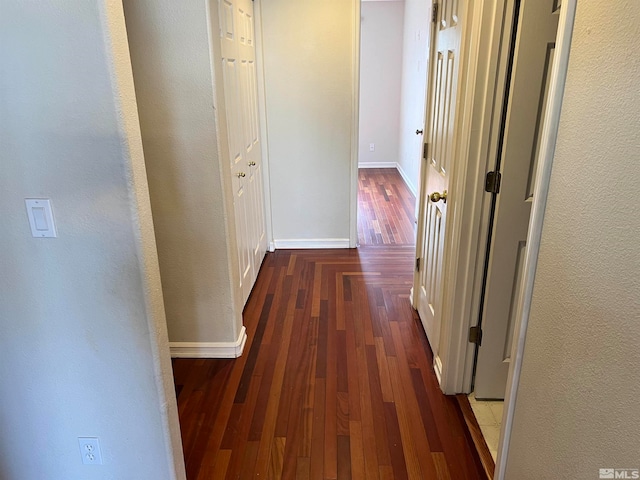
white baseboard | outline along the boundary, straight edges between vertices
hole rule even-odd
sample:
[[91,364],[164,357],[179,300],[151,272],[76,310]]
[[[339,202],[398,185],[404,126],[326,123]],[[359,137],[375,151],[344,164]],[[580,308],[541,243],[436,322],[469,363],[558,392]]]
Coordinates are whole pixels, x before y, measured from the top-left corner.
[[349,238],[328,238],[326,239],[286,239],[274,240],[275,249],[330,249],[349,248]]
[[434,370],[439,384],[441,385],[442,383],[442,369],[443,367],[442,362],[439,356],[434,357]]
[[397,163],[395,162],[359,162],[358,164],[358,168],[365,168],[363,169],[372,168],[397,168]]
[[269,252],[274,252],[276,248],[274,242],[269,242]]
[[247,339],[246,328],[242,326],[238,339],[234,342],[169,342],[171,356],[174,358],[236,358],[242,355]]
[[417,196],[417,190],[413,183],[404,171],[399,163],[398,164],[397,162],[396,167],[399,173],[403,179],[405,184],[412,193],[415,196],[413,197]]

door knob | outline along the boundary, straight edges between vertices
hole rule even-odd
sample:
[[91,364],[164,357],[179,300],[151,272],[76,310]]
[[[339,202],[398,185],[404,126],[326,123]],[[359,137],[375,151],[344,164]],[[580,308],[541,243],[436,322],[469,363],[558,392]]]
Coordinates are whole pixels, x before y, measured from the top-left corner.
[[248,166],[250,166],[251,167],[256,165],[257,164],[253,161],[249,161],[251,162],[248,162]]
[[441,193],[437,192],[432,193],[429,198],[433,203],[437,202],[441,200],[445,203],[446,203],[447,197],[447,190],[445,190]]
[[243,172],[239,172],[241,173],[237,173],[237,177],[240,178],[242,178],[246,176],[247,175]]
[[415,133],[417,134],[415,135],[421,135],[423,134],[423,130],[422,129],[418,130],[418,128]]

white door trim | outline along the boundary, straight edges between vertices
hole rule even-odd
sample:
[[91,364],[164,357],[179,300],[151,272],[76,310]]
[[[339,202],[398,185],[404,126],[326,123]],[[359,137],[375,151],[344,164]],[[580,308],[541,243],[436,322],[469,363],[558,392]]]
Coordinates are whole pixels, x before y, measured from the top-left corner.
[[[486,44],[484,59],[479,61],[487,65],[485,72],[486,79],[479,88],[482,100],[482,114],[476,119],[475,124],[480,134],[477,145],[477,156],[473,162],[476,166],[475,186],[483,185],[486,173],[494,168],[499,146],[501,121],[510,51],[510,44],[515,0],[496,0],[483,17],[487,27],[481,37]],[[475,345],[468,343],[468,333],[471,326],[477,325],[484,277],[484,265],[489,229],[489,214],[491,206],[491,198],[481,187],[477,194],[475,207],[472,209],[470,222],[476,235],[472,243],[475,253],[475,265],[467,265],[469,294],[468,301],[470,306],[460,331],[460,343],[458,371],[451,373],[449,385],[457,393],[470,393],[472,384],[475,355]]]
[[555,59],[552,69],[548,103],[546,113],[546,119],[541,141],[541,152],[538,161],[537,178],[527,241],[522,289],[518,302],[517,316],[518,320],[515,326],[513,346],[505,399],[505,404],[494,479],[499,480],[505,479],[511,431],[517,398],[517,392],[521,371],[528,323],[544,217],[561,111],[565,83],[569,60],[570,47],[576,8],[577,0],[564,0],[560,14]]
[[357,223],[357,212],[358,202],[357,198],[358,188],[358,159],[359,137],[359,103],[360,81],[360,44],[361,0],[352,0],[352,16],[354,32],[352,38],[352,115],[351,138],[351,157],[350,180],[349,232],[349,247],[354,249],[357,245],[358,238]]
[[[474,346],[468,342],[469,327],[476,318],[479,304],[478,290],[477,257],[484,251],[482,230],[487,226],[482,222],[489,205],[483,188],[491,144],[491,134],[495,119],[493,108],[496,91],[495,87],[499,70],[498,60],[505,7],[507,0],[472,1],[468,8],[461,54],[464,63],[461,67],[461,88],[458,99],[461,110],[458,115],[459,120],[455,140],[459,147],[455,165],[451,172],[448,234],[445,245],[445,262],[443,268],[443,306],[438,355],[434,359],[434,367],[438,369],[441,390],[448,395],[470,391],[473,360]],[[418,289],[416,276],[414,291]]]
[[256,70],[258,93],[259,127],[260,142],[262,146],[261,154],[263,173],[264,199],[265,218],[267,238],[268,250],[272,252],[275,250],[273,234],[273,229],[270,180],[268,132],[267,126],[266,103],[263,42],[262,21],[262,0],[255,0],[254,5],[256,52]]

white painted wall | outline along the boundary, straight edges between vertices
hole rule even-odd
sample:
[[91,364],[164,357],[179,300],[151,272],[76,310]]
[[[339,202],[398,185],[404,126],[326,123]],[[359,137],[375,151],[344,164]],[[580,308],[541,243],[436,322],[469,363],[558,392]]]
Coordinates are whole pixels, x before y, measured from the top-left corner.
[[255,1],[261,9],[264,61],[268,149],[273,230],[275,243],[290,241],[289,245],[317,245],[316,240],[327,243],[335,241],[347,247],[349,238],[349,217],[352,146],[354,115],[353,52],[355,0],[308,0],[302,1],[280,0]]
[[639,467],[640,423],[639,397],[640,339],[640,217],[637,198],[640,170],[638,163],[640,148],[640,98],[636,92],[640,80],[640,38],[638,34],[640,4],[633,2],[606,3],[586,1],[578,3],[568,74],[545,219],[507,466],[506,479],[581,478],[598,478],[598,468]]
[[[362,3],[361,10],[360,90],[359,138],[359,151],[358,160],[360,164],[394,163],[398,161],[400,113],[400,104],[404,7],[404,2],[393,2],[370,1]],[[370,152],[370,143],[375,143],[375,151]]]
[[419,183],[419,170],[422,153],[423,135],[416,135],[415,130],[425,130],[425,105],[427,73],[429,57],[431,0],[405,0],[402,77],[399,150],[398,164],[405,181],[415,194]]
[[[37,3],[5,0],[0,9],[0,134],[2,174],[0,178],[0,216],[3,228],[0,245],[0,478],[8,480],[129,479],[185,479],[158,268],[131,73],[121,3],[110,0],[50,0]],[[26,216],[24,197],[51,197],[59,238],[32,239]],[[104,462],[102,466],[82,466],[77,436],[99,436]]]
[[[210,45],[208,30],[207,2],[176,2],[172,0],[124,0],[125,11],[149,182],[170,340],[174,342],[235,342],[241,331],[243,310],[234,292],[235,256],[235,231],[232,217],[225,214],[226,185],[223,181],[221,146],[218,142]],[[217,4],[210,11],[216,18],[212,20],[217,32]]]

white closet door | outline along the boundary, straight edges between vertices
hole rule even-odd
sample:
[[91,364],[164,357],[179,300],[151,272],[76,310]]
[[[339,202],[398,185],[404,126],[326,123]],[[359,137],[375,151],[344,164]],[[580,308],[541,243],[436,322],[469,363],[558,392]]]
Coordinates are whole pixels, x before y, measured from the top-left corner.
[[266,235],[260,141],[259,137],[253,4],[251,0],[218,0],[219,7],[222,61],[227,124],[234,198],[234,208],[239,265],[240,283],[239,287],[245,304],[253,285],[266,251]]

